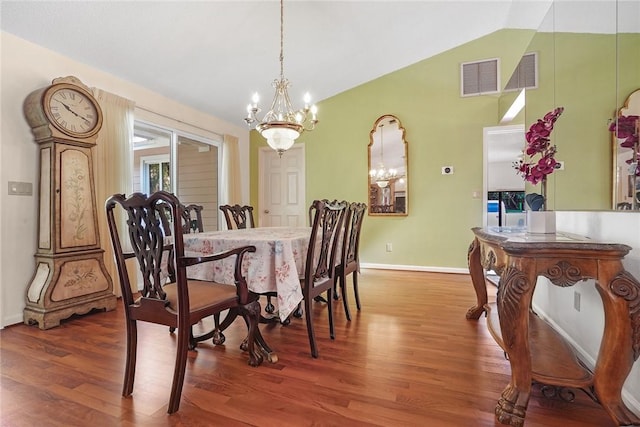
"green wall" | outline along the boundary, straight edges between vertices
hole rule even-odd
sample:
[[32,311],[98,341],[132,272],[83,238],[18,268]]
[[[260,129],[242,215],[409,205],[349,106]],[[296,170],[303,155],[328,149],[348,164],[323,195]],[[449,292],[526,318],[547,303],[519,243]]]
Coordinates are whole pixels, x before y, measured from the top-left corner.
[[[483,128],[497,125],[502,108],[498,95],[460,97],[460,63],[499,57],[501,61],[501,81],[505,84],[523,53],[531,51],[530,42],[535,42],[536,32],[524,30],[501,30],[344,92],[319,103],[319,124],[313,132],[302,134],[300,141],[306,143],[306,198],[309,205],[313,199],[341,199],[367,202],[367,148],[371,129],[377,118],[385,114],[397,115],[406,131],[408,146],[408,181],[409,215],[405,217],[366,217],[362,228],[361,262],[429,267],[464,268],[467,264],[467,250],[472,237],[471,228],[482,225],[482,198],[472,198],[473,192],[482,192]],[[551,78],[556,64],[550,61],[557,53],[578,55],[583,47],[579,36],[565,40],[554,40],[545,47],[555,50],[551,53],[540,52],[540,88],[527,93],[527,115],[545,113],[554,107],[555,82],[562,82],[567,98],[563,104],[566,109],[554,132],[559,149],[559,158],[568,164],[565,176],[587,156],[590,177],[582,184],[581,194],[596,188],[597,201],[585,208],[608,209],[609,198],[603,196],[610,187],[610,161],[601,161],[607,154],[607,141],[606,120],[577,133],[588,121],[596,121],[598,115],[585,114],[578,108],[590,104],[601,105],[602,97],[581,87],[570,88],[576,79],[557,79]],[[267,144],[255,131],[251,134],[251,204],[258,206],[258,147]],[[454,175],[441,176],[441,168],[445,165],[454,166]],[[558,195],[565,192],[578,200],[578,196],[557,182]],[[385,252],[386,242],[393,243],[393,252]],[[538,47],[545,49],[544,40],[539,40]],[[594,47],[590,37],[585,46]],[[571,202],[555,204],[559,208]]]
[[566,109],[556,124],[551,140],[558,148],[556,159],[565,161],[565,170],[555,172],[549,177],[547,208],[558,210],[610,210],[612,181],[611,166],[612,158],[611,135],[608,129],[608,120],[613,118],[616,107],[616,36],[598,34],[540,33],[535,36],[530,49],[538,52],[540,63],[540,81],[544,83],[539,89],[527,91],[526,108],[526,123],[530,124],[556,106],[562,106]]

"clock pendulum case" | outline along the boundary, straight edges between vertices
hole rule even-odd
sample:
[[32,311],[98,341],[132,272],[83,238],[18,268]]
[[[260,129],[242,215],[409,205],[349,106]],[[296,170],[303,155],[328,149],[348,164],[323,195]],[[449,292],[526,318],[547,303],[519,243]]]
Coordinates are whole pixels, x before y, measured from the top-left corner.
[[24,320],[25,324],[38,324],[40,329],[48,329],[59,325],[60,321],[76,314],[84,314],[93,309],[114,310],[116,303],[112,281],[104,265],[104,252],[100,244],[94,187],[92,149],[96,144],[97,134],[102,125],[102,111],[89,89],[74,76],[53,79],[51,85],[37,90],[28,95],[23,104],[24,114],[33,134],[35,143],[39,145],[39,225],[35,272],[27,290]]

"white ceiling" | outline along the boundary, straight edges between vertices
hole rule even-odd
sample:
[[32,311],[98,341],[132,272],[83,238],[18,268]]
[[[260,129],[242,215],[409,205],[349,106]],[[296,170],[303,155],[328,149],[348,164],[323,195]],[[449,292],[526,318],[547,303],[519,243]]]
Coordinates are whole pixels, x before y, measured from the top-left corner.
[[[240,125],[253,92],[260,92],[263,111],[270,104],[273,93],[271,83],[279,74],[279,3],[273,0],[249,1],[12,1],[2,0],[0,9],[2,30],[154,91],[197,109]],[[301,106],[303,93],[309,91],[315,101],[319,101],[502,28],[537,28],[550,6],[550,0],[386,1],[311,1],[289,0],[284,3],[284,74],[292,83],[290,94],[295,107]]]

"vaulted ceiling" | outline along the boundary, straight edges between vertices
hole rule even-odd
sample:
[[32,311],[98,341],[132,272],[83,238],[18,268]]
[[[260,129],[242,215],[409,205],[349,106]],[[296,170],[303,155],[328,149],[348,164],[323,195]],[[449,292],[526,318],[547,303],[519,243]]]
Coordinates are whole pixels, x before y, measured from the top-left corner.
[[[240,125],[253,92],[260,92],[262,108],[267,108],[273,95],[272,82],[279,74],[280,24],[280,4],[273,0],[251,1],[54,1],[36,2],[3,0],[1,6],[1,26],[3,30],[195,108]],[[303,92],[309,91],[316,102],[361,84],[503,28],[537,28],[550,6],[551,0],[385,1],[291,1],[284,2],[284,74],[292,84],[290,92],[294,106],[300,106]]]

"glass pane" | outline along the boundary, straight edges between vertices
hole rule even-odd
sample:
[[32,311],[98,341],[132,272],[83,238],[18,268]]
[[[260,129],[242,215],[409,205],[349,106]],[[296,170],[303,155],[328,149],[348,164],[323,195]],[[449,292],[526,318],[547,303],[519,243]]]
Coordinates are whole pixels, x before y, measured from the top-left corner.
[[170,167],[170,163],[168,162],[163,162],[161,166],[162,166],[162,188],[163,190],[168,192],[172,192],[171,186]]
[[204,232],[218,230],[218,215],[221,213],[218,208],[218,169],[219,151],[217,146],[208,144],[182,135],[178,135],[177,159],[175,165],[177,169],[177,180],[175,191],[182,202],[187,205],[192,203],[203,206],[202,215]]
[[159,173],[159,164],[149,164],[148,169],[149,194],[160,190]]

